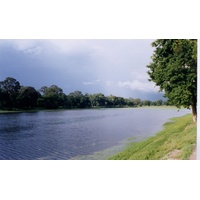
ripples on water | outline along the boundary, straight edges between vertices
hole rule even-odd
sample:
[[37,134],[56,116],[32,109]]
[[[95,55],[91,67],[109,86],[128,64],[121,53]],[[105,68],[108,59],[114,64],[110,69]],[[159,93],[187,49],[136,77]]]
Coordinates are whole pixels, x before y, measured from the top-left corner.
[[0,114],[0,159],[6,159],[16,160],[20,159],[27,160],[46,159],[51,160],[60,159],[105,159],[109,156],[122,150],[128,138],[144,139],[145,138],[153,135],[162,128],[162,124],[166,122],[169,118],[183,115],[192,112],[184,109],[177,112],[177,109],[149,108],[133,108],[131,109],[115,109],[83,110],[54,111],[50,112],[45,111],[7,114]]

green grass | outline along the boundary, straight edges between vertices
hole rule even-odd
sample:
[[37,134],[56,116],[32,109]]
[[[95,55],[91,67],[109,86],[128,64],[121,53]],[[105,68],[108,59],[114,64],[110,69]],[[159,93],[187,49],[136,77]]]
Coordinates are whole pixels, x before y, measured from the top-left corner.
[[12,111],[4,110],[0,110],[0,114],[13,113],[22,112],[20,111]]
[[112,160],[158,160],[175,159],[188,160],[193,150],[196,143],[196,123],[193,123],[191,114],[181,117],[177,118],[173,118],[171,122],[164,124],[164,129],[156,134],[156,135],[145,140],[137,143],[132,143],[123,151],[117,154],[110,158]]

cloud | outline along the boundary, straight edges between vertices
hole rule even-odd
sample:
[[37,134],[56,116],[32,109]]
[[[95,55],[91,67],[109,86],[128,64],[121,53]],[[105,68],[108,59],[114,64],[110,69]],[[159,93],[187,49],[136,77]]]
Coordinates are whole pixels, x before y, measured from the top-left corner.
[[42,47],[38,46],[35,47],[31,48],[29,48],[24,50],[24,53],[27,54],[36,55],[34,56],[40,55],[43,51]]
[[22,51],[24,51],[25,50],[33,47],[36,46],[37,42],[38,44],[38,40],[26,40],[20,39],[22,40],[17,40],[13,39],[15,40],[5,40],[8,44],[17,50]]
[[100,83],[100,80],[98,79],[90,82],[83,82],[83,85],[96,85]]
[[132,90],[135,90],[147,92],[155,92],[159,90],[159,87],[155,86],[155,84],[151,82],[142,82],[138,80],[133,80],[135,81],[120,81],[116,84],[120,87],[123,88],[128,88]]
[[25,85],[31,85],[38,88],[44,85],[48,85],[55,84],[63,88],[66,93],[78,90],[89,93],[95,93],[100,92],[108,95],[111,94],[121,96],[136,96],[142,92],[151,95],[150,92],[154,93],[158,91],[158,88],[154,87],[153,83],[147,81],[148,77],[146,65],[149,64],[153,50],[150,45],[153,40],[104,40],[63,40],[0,40],[0,59],[1,75],[2,79],[5,77],[12,76]]
[[77,54],[83,53],[90,52],[92,53],[95,48],[95,47],[93,43],[94,40],[89,40],[77,39],[79,40],[68,39],[64,40],[60,39],[58,40],[47,40],[48,43],[52,45],[52,47],[56,49],[57,51],[58,52],[63,53],[68,55]]
[[113,82],[111,81],[105,81],[105,85],[108,87],[112,86],[113,84]]

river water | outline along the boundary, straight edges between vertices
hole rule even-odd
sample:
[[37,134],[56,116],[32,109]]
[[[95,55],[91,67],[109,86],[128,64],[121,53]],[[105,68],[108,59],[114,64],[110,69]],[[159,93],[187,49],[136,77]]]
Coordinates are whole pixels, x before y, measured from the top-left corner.
[[35,160],[39,159],[46,160],[62,160],[77,159],[75,160],[85,159],[89,160],[96,159],[106,159],[110,156],[122,150],[129,142],[142,140],[153,135],[158,131],[162,129],[162,125],[167,122],[170,118],[184,115],[191,112],[190,110],[182,109],[179,111],[175,108],[155,108],[152,107],[148,108],[102,109],[69,110],[63,111],[43,111],[18,113],[0,114],[0,160]]

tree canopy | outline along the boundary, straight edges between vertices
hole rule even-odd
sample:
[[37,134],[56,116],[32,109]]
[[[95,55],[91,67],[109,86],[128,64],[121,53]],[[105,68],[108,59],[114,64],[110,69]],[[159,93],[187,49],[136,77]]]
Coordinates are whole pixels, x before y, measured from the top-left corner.
[[155,82],[157,86],[160,86],[160,90],[165,92],[164,96],[168,98],[170,103],[180,108],[182,106],[186,108],[192,107],[193,118],[195,122],[197,119],[197,108],[196,110],[197,102],[197,40],[193,39],[158,39],[153,42],[152,45],[155,49],[153,54],[151,58],[152,62],[146,67],[149,68],[148,75],[149,73],[150,79],[148,80]]
[[19,94],[20,87],[20,83],[15,79],[11,77],[7,77],[5,80],[0,82],[0,105],[5,108],[8,109],[12,109],[12,108],[17,106],[16,103],[16,99]]
[[17,97],[17,104],[19,108],[25,108],[27,109],[35,107],[37,105],[37,101],[39,96],[39,92],[36,91],[35,88],[34,88],[30,86],[25,87],[21,86],[21,88],[19,92],[19,95]]
[[0,109],[7,110],[7,109],[11,110],[22,109],[32,109],[36,108],[43,109],[55,109],[62,108],[66,109],[83,108],[94,108],[101,107],[106,108],[133,107],[150,106],[154,106],[169,105],[168,101],[156,100],[158,101],[143,100],[136,98],[125,98],[112,95],[106,97],[103,93],[89,94],[88,93],[84,94],[80,91],[75,91],[68,94],[65,94],[61,88],[56,85],[51,85],[50,87],[44,86],[37,91],[34,87],[30,86],[21,86],[19,82],[13,78],[9,77],[0,82]]

